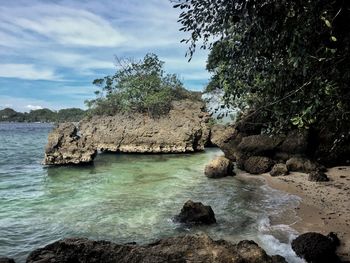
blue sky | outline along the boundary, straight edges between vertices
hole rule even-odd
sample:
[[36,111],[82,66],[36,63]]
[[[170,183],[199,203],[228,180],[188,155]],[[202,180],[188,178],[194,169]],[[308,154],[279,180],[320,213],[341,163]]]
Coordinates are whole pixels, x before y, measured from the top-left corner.
[[178,10],[173,9],[171,3],[167,0],[48,0],[0,0],[0,108],[10,107],[20,111],[28,111],[32,109],[43,108],[59,109],[69,107],[84,107],[84,100],[94,97],[93,93],[95,89],[90,83],[96,78],[111,74],[115,71],[114,56],[130,58],[141,58],[147,53],[152,52],[157,54],[165,63],[166,70],[170,73],[177,73],[188,89],[201,90],[208,81],[209,75],[205,70],[206,52],[198,50],[192,61],[188,63],[185,57],[187,46],[179,42],[185,35],[177,30],[181,26],[177,23],[178,15]]

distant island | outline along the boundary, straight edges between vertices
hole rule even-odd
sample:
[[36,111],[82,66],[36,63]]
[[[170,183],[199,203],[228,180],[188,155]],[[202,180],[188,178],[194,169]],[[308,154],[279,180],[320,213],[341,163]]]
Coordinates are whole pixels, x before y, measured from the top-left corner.
[[6,109],[0,110],[0,122],[75,122],[79,121],[86,116],[86,111],[78,108],[74,108],[62,109],[58,111],[55,111],[45,108],[44,109],[32,110],[28,113],[29,112],[18,112],[13,109],[9,108],[4,108]]

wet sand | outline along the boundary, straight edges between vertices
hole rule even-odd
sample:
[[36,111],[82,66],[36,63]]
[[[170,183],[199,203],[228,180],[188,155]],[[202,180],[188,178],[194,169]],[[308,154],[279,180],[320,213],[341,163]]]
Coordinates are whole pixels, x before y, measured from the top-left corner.
[[296,213],[300,220],[289,225],[300,233],[310,232],[311,231],[326,234],[330,232],[336,232],[341,241],[341,245],[338,250],[338,255],[344,260],[350,261],[350,166],[345,166],[341,167],[335,167],[328,170],[327,174],[331,181],[321,183],[311,182],[307,180],[307,174],[299,173],[292,173],[288,176],[272,177],[268,174],[261,175],[270,187],[301,197],[302,200],[296,209]]

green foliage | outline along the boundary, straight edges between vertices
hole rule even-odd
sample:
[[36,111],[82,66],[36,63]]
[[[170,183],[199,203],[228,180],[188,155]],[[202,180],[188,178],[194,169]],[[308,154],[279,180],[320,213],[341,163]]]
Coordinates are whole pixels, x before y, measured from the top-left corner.
[[333,1],[319,0],[312,1],[248,0],[211,0],[205,1],[185,0],[174,6],[183,10],[180,16],[181,30],[190,33],[190,37],[182,41],[190,44],[188,55],[192,56],[198,42],[203,39],[201,48],[211,48],[207,68],[214,75],[206,90],[221,89],[225,91],[225,102],[244,110],[253,109],[266,117],[266,132],[279,132],[295,128],[306,129],[312,128],[321,129],[328,126],[341,138],[349,136],[350,122],[350,1],[338,0]]
[[4,108],[6,109],[0,110],[0,121],[13,122],[78,122],[86,116],[86,111],[76,108],[62,109],[57,112],[49,109],[45,109],[31,110],[28,114],[27,112],[23,113],[14,111],[15,110],[8,108]]
[[95,92],[97,99],[86,101],[86,104],[90,110],[90,115],[113,115],[119,112],[126,113],[136,112],[149,114],[151,116],[159,116],[166,113],[170,110],[172,100],[187,99],[196,99],[198,98],[189,91],[185,90],[181,82],[175,74],[166,74],[163,69],[164,62],[160,61],[156,55],[152,54],[147,54],[143,60],[137,62],[129,60],[117,60],[119,68],[113,76],[107,76],[102,79],[97,79],[92,82],[101,89]]

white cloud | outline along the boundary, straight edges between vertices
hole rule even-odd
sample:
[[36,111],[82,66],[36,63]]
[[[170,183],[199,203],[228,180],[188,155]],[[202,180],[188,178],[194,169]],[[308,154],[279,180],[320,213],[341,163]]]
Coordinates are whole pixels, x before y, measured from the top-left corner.
[[43,109],[43,107],[38,105],[27,105],[26,108],[28,108],[30,110],[34,110]]
[[59,80],[59,77],[55,75],[55,72],[51,69],[38,68],[38,67],[32,64],[0,64],[0,77],[7,78],[14,78],[30,80]]
[[[4,8],[0,9],[2,16],[0,20],[0,28],[8,29],[11,24],[11,33],[21,34],[30,31],[39,35],[39,36],[48,38],[55,42],[65,45],[76,46],[107,47],[116,47],[125,41],[125,37],[118,31],[107,21],[100,17],[92,13],[87,11],[51,4],[43,5],[38,4],[30,7]],[[12,43],[15,39],[9,39]]]

